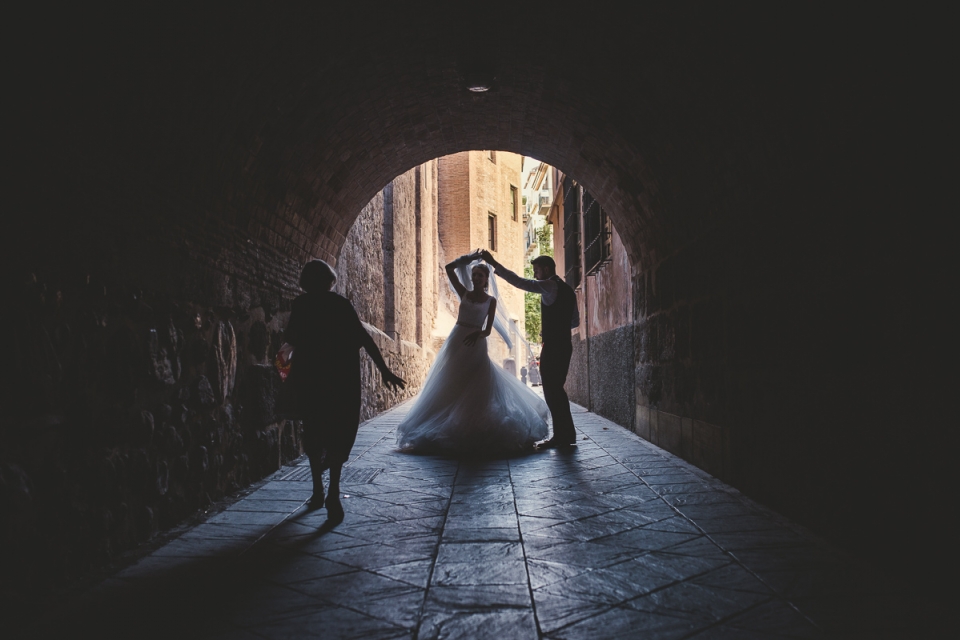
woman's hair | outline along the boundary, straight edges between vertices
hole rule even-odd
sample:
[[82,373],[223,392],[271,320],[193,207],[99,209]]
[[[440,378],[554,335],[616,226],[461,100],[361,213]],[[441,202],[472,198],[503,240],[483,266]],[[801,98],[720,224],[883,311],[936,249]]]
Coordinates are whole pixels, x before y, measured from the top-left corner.
[[337,274],[329,264],[318,258],[307,263],[302,270],[299,282],[301,288],[308,292],[319,292],[330,291],[337,280]]
[[487,285],[483,288],[486,290],[489,286],[490,272],[490,268],[488,265],[480,263],[482,264],[477,264],[472,267],[471,271],[478,269],[482,270],[487,279]]

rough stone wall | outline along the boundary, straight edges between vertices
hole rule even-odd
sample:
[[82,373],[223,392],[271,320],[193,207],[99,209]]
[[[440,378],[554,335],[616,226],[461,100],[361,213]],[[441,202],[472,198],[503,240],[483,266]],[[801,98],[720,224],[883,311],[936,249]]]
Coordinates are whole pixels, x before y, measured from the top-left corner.
[[[122,290],[156,308],[162,300],[220,312],[281,305],[293,295],[299,265],[313,255],[334,261],[359,211],[390,180],[418,162],[468,149],[505,149],[537,157],[573,175],[607,206],[629,251],[637,290],[655,296],[674,273],[674,305],[642,305],[635,342],[651,350],[637,361],[638,396],[649,410],[731,427],[733,481],[760,500],[884,560],[906,539],[917,552],[892,561],[955,575],[938,550],[950,546],[949,529],[938,526],[950,498],[958,351],[949,208],[950,183],[935,166],[922,186],[907,178],[919,159],[943,156],[936,117],[909,118],[916,104],[946,104],[917,94],[942,86],[904,68],[946,77],[949,56],[929,56],[896,38],[898,12],[872,12],[875,28],[862,28],[862,10],[838,5],[829,20],[801,5],[704,3],[692,12],[683,3],[633,4],[632,15],[573,6],[541,15],[542,30],[591,45],[562,47],[550,56],[510,56],[526,27],[524,21],[462,21],[458,12],[394,2],[370,11],[366,3],[247,4],[227,13],[212,5],[149,12],[47,11],[38,3],[10,37],[11,46],[33,56],[11,78],[10,182],[0,236],[8,300],[14,300],[30,272],[71,311],[86,275],[107,284],[114,318],[127,313]],[[50,374],[8,365],[3,433],[22,433],[21,407],[42,414],[61,410],[43,399]],[[472,96],[463,85],[462,64],[480,41],[496,76],[495,90]],[[113,367],[115,352],[89,351],[81,371]],[[917,516],[890,520],[889,504],[911,504]],[[658,352],[672,337],[689,345],[669,359]],[[917,482],[888,483],[890,468]],[[43,361],[24,346],[16,360]],[[86,445],[80,438],[67,447],[73,456]]]
[[406,389],[401,391],[389,389],[382,384],[382,379],[372,360],[365,351],[361,351],[361,381],[363,392],[361,412],[361,421],[369,419],[403,401],[416,395],[423,383],[435,355],[433,351],[424,349],[413,343],[405,341],[396,341],[369,324],[366,329],[373,337],[390,369],[408,383]]
[[340,253],[335,268],[338,273],[338,280],[334,289],[352,302],[360,318],[365,322],[382,329],[385,325],[384,311],[385,287],[382,243],[383,239],[383,216],[384,194],[382,190],[364,207],[347,236]]
[[[635,418],[637,409],[633,374],[634,326],[630,324],[593,336],[586,340],[574,336],[573,343],[574,348],[565,388],[571,401],[586,407],[628,429],[635,430]],[[679,448],[676,453],[681,454]]]
[[418,239],[419,245],[417,270],[419,286],[417,309],[419,326],[417,343],[426,349],[432,349],[432,339],[436,324],[437,314],[440,303],[440,288],[442,284],[439,273],[442,269],[439,252],[438,201],[438,160],[434,159],[419,167],[420,211],[418,219]]
[[417,240],[416,229],[417,207],[419,200],[416,168],[397,177],[393,182],[393,285],[395,294],[394,311],[395,316],[394,329],[399,339],[415,343],[417,334],[417,282],[419,278],[417,271]]
[[[648,270],[635,279],[634,303],[636,318],[635,355],[638,413],[636,420],[637,432],[673,452],[693,457],[695,449],[709,463],[710,471],[728,479],[734,465],[728,456],[732,401],[729,383],[732,366],[738,355],[727,350],[733,345],[724,337],[728,307],[714,296],[705,293],[722,282],[725,261],[714,242],[720,239],[707,237],[688,253],[677,255],[665,261],[656,269]],[[696,434],[692,428],[693,420],[699,424]]]
[[[11,366],[19,372],[3,384],[4,429],[0,430],[0,489],[7,498],[2,504],[2,547],[17,552],[3,554],[4,579],[29,590],[44,580],[82,575],[214,501],[255,481],[301,454],[298,423],[284,418],[283,387],[271,363],[286,325],[300,266],[226,225],[208,225],[203,218],[174,220],[157,215],[156,244],[132,261],[122,222],[105,235],[96,227],[77,226],[73,237],[79,245],[95,248],[99,261],[77,260],[69,245],[50,248],[51,258],[16,288],[6,320],[17,349]],[[371,360],[363,353],[364,420],[417,393],[434,354],[408,341],[395,342],[383,334],[382,192],[363,209],[339,255],[337,291],[351,299],[393,369],[411,384],[404,393],[385,390]],[[413,269],[417,265],[411,171],[400,179],[404,202],[399,220],[401,289],[407,296],[401,321],[415,335],[416,296]],[[425,259],[433,266],[425,280],[435,284],[436,242]],[[427,212],[427,233],[436,233],[435,214]],[[117,272],[108,266],[125,262],[139,267]],[[423,320],[432,326],[434,313],[428,310]],[[426,191],[426,201],[435,202],[437,196]],[[172,226],[180,244],[168,233]]]
[[4,383],[4,427],[0,432],[0,504],[3,592],[29,593],[49,581],[83,575],[197,510],[267,474],[301,453],[298,425],[284,419],[275,404],[281,383],[271,363],[288,316],[283,299],[271,301],[264,290],[237,297],[225,274],[206,273],[210,280],[193,284],[201,288],[219,281],[222,294],[235,302],[230,306],[203,304],[144,289],[81,264],[82,272],[34,273],[17,290],[6,315],[16,352],[11,366],[18,374]]
[[[490,160],[491,151],[468,151],[439,159],[440,171],[439,202],[440,238],[448,261],[478,248],[488,248],[488,214],[495,213],[497,221],[497,249],[493,252],[500,262],[518,274],[523,274],[523,235],[522,216],[518,209],[517,221],[513,221],[510,211],[510,186],[519,186],[522,157],[513,153],[495,152],[495,161]],[[504,285],[500,290],[508,316],[514,318],[522,335],[524,325],[523,296],[521,291]],[[501,364],[514,354],[495,332],[489,340],[490,355],[494,362]],[[455,307],[452,311],[455,318]]]
[[[436,162],[432,161],[412,169],[397,177],[370,201],[361,213],[346,239],[337,263],[339,277],[335,290],[351,300],[392,370],[409,383],[405,391],[392,391],[384,387],[374,363],[365,352],[361,352],[363,396],[361,418],[365,420],[414,395],[420,388],[434,356],[431,343],[425,347],[416,343],[419,321],[432,328],[436,317],[436,207]],[[423,304],[424,291],[428,291],[428,304]],[[432,176],[423,185],[423,175]]]
[[[566,389],[572,400],[629,429],[634,430],[636,409],[635,400],[633,304],[633,290],[629,258],[615,227],[611,239],[611,253],[609,261],[592,275],[583,277],[576,291],[581,322],[574,334],[575,348]],[[559,256],[558,269],[563,268],[562,258],[565,254],[562,227],[564,214],[561,200],[552,218],[554,226],[555,254]]]
[[[710,262],[698,267],[702,273],[677,273],[676,258],[641,279],[644,284],[635,293],[629,260],[618,233],[614,228],[610,261],[592,276],[584,277],[577,291],[581,315],[580,340],[574,354],[567,388],[571,399],[633,431],[648,440],[722,478],[728,478],[732,472],[730,429],[720,411],[725,402],[719,335],[704,335],[704,328],[716,319],[718,307],[677,297],[676,278],[702,277]],[[712,351],[691,351],[691,306],[697,306],[698,346],[713,345]],[[635,296],[651,304],[633,304]],[[640,318],[634,327],[634,313]],[[668,310],[658,306],[666,302]]]
[[634,380],[632,373],[634,328],[631,323],[589,338],[590,410],[615,422],[628,429],[633,430],[636,410]]
[[587,355],[587,342],[574,334],[572,339],[573,351],[567,379],[565,385],[565,389],[571,401],[588,408],[590,404],[588,378]]
[[[682,296],[696,291],[676,292],[677,279],[706,277],[708,269],[719,270],[720,265],[710,263],[716,256],[705,253],[703,265],[678,267],[679,260],[675,258],[636,281],[619,234],[614,227],[610,261],[591,276],[584,276],[577,290],[581,321],[567,388],[572,399],[721,478],[729,478],[735,463],[731,459],[731,433],[722,412],[727,401],[721,361],[723,338],[704,333],[717,320],[719,308],[708,300],[693,300]],[[691,352],[691,307],[697,307],[697,349]],[[559,254],[563,255],[562,234],[555,234]],[[562,224],[563,208],[561,203],[558,208]],[[677,272],[694,267],[697,272]]]

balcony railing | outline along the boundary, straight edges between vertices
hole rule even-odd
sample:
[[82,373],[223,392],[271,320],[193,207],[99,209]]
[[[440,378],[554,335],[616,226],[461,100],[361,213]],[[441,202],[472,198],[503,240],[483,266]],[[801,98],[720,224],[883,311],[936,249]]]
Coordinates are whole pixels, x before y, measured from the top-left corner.
[[539,194],[539,206],[541,215],[549,215],[549,210],[552,205],[552,198],[550,194]]

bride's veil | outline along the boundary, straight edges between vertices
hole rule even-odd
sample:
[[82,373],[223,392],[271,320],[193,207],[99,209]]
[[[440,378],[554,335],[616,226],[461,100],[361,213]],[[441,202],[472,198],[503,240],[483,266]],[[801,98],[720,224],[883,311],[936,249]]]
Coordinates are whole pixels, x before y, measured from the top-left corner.
[[[494,321],[494,328],[504,341],[508,349],[512,350],[515,339],[520,341],[525,347],[528,362],[534,358],[533,351],[514,321],[509,318],[506,313],[506,307],[499,291],[496,277],[489,265],[481,260],[476,260],[464,265],[457,266],[456,274],[463,286],[469,291],[473,290],[472,271],[474,267],[481,266],[487,269],[489,273],[489,289],[488,293],[496,299],[497,303]],[[519,366],[526,363],[518,363]]]

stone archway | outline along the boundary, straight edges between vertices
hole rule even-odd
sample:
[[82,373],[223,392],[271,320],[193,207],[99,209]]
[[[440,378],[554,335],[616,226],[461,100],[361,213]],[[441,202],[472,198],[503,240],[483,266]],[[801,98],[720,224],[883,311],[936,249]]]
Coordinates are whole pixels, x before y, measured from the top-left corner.
[[[936,487],[950,441],[942,426],[955,378],[944,373],[955,343],[937,278],[946,235],[905,229],[888,216],[892,203],[883,184],[890,134],[903,120],[889,86],[889,43],[859,29],[852,15],[780,14],[718,7],[647,8],[625,17],[617,9],[562,3],[536,23],[550,48],[518,59],[516,47],[529,35],[524,22],[500,20],[499,5],[466,23],[446,4],[423,10],[360,3],[318,8],[254,6],[186,15],[57,15],[40,35],[24,29],[22,50],[36,51],[46,74],[23,73],[16,151],[24,160],[5,260],[17,309],[17,341],[32,345],[15,356],[30,371],[5,386],[17,433],[28,433],[38,416],[55,415],[115,444],[142,438],[153,447],[159,424],[189,468],[216,468],[209,482],[220,492],[257,474],[219,450],[198,454],[201,437],[186,442],[176,417],[206,393],[196,384],[207,362],[202,346],[183,364],[191,390],[142,373],[143,357],[160,363],[182,344],[207,343],[225,321],[241,327],[241,360],[258,323],[256,345],[268,344],[295,289],[298,268],[308,257],[334,258],[362,205],[398,174],[431,158],[467,149],[501,149],[536,156],[580,180],[606,206],[631,256],[635,311],[633,372],[640,409],[729,427],[730,480],[758,498],[853,545],[882,522],[888,495],[876,488],[900,457]],[[476,95],[465,89],[468,74],[489,74],[492,90]],[[147,457],[132,464],[144,475],[177,474]],[[96,379],[111,397],[90,401],[81,380]],[[899,534],[923,537],[907,525],[866,545],[878,550]],[[199,504],[196,491],[163,516],[180,517]],[[216,440],[212,417],[196,432]],[[931,514],[939,493],[917,507]],[[224,424],[232,418],[198,406]],[[116,534],[121,548],[137,536]],[[884,348],[902,337],[907,347]],[[156,344],[142,337],[157,330]]]

